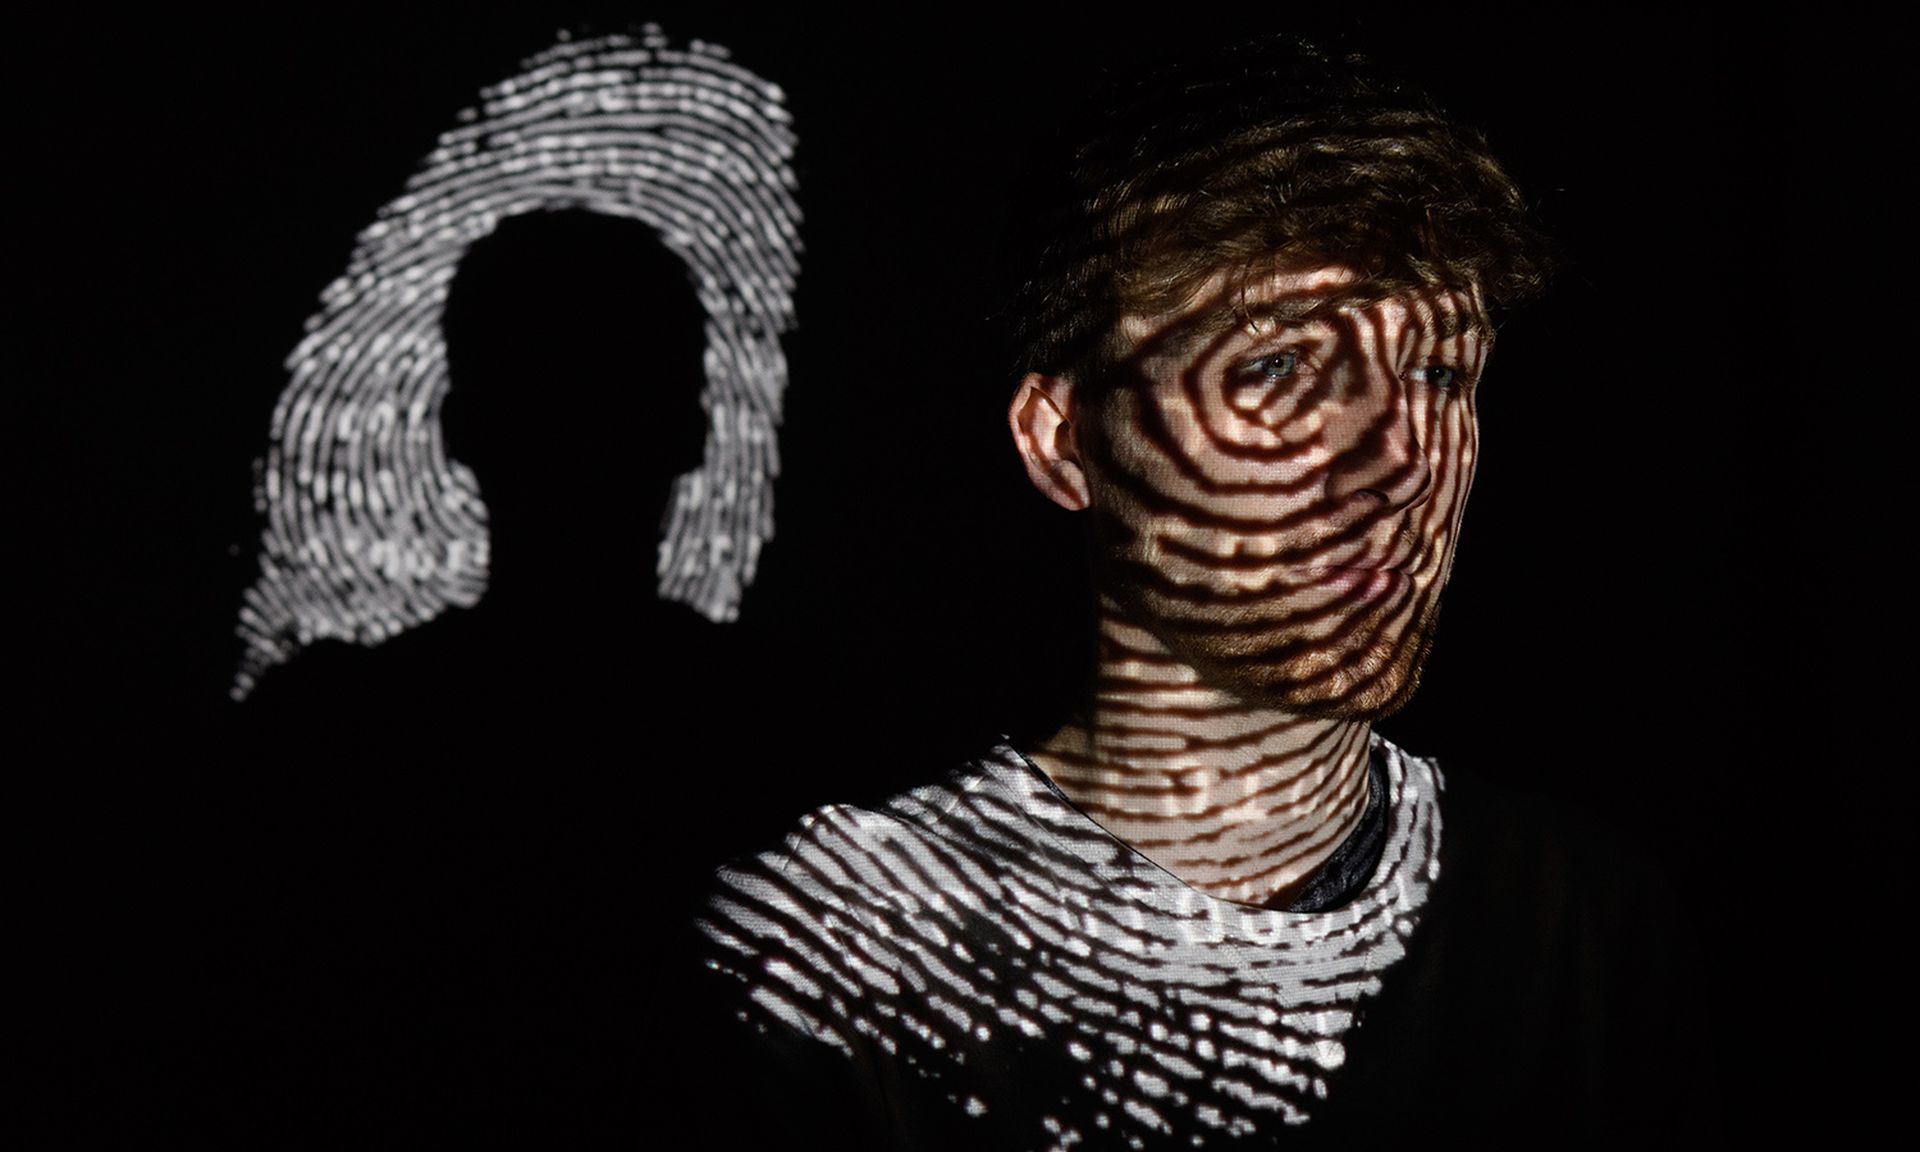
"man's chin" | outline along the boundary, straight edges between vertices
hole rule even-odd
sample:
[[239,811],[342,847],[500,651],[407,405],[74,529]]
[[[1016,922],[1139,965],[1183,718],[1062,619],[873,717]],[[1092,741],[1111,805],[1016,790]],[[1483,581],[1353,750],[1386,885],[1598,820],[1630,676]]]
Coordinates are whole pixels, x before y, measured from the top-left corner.
[[1376,721],[1399,711],[1414,695],[1431,646],[1433,632],[1429,625],[1396,644],[1375,642],[1358,651],[1331,654],[1322,650],[1294,651],[1273,659],[1219,653],[1195,656],[1193,661],[1208,681],[1253,705],[1317,719]]
[[1377,677],[1365,683],[1320,697],[1309,696],[1292,698],[1292,704],[1283,703],[1274,705],[1308,718],[1374,722],[1394,714],[1409,702],[1417,689],[1420,671],[1416,668],[1401,675]]

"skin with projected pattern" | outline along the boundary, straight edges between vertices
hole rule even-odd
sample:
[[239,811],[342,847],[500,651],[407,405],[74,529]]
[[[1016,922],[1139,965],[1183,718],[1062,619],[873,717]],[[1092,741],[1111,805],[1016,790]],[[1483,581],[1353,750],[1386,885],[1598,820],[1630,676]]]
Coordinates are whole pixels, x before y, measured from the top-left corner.
[[[1126,318],[1125,381],[1086,398],[1070,376],[1033,373],[1023,380],[1009,413],[1014,437],[1033,484],[1057,504],[1090,514],[1099,620],[1098,669],[1088,709],[1028,755],[1082,808],[1124,841],[1196,887],[1239,902],[1269,903],[1295,889],[1353,829],[1367,803],[1369,723],[1409,697],[1427,651],[1473,473],[1476,426],[1472,394],[1492,340],[1476,291],[1435,290],[1349,307],[1330,307],[1358,278],[1351,268],[1275,271],[1235,302],[1259,318],[1211,325],[1206,306],[1171,316]],[[1218,308],[1223,289],[1215,285],[1200,298]]]
[[1372,728],[1414,693],[1436,623],[1476,465],[1479,396],[1499,314],[1542,288],[1549,260],[1519,192],[1481,140],[1404,87],[1294,41],[1261,41],[1172,67],[1096,100],[1060,183],[1022,171],[1038,255],[1010,310],[1018,372],[1007,420],[1026,477],[1083,526],[1090,577],[1090,676],[1045,735],[1015,740],[877,805],[829,804],[805,816],[780,847],[721,869],[701,919],[708,982],[735,1023],[714,1030],[728,1120],[707,1130],[708,1147],[747,1147],[811,1134],[842,1148],[1372,1147],[1437,1140],[1611,1142],[1647,1132],[1713,1134],[1699,1079],[1683,1068],[1699,1025],[1677,996],[1667,922],[1631,884],[1621,855],[1473,778],[1404,752]]

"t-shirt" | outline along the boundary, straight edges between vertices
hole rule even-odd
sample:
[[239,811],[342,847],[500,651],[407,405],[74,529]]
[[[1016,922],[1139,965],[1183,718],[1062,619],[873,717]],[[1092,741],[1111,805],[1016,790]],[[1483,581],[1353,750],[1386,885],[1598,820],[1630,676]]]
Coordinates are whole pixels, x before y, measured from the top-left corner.
[[1375,734],[1371,752],[1386,783],[1378,859],[1366,881],[1337,906],[1314,912],[1268,910],[1210,897],[1157,866],[1079,811],[1032,762],[1004,743],[941,780],[872,807],[826,806],[804,818],[782,847],[723,869],[699,925],[729,1013],[744,1026],[730,1035],[740,1059],[717,1072],[738,1107],[710,1136],[794,1140],[807,1129],[844,1147],[1025,1149],[1274,1146],[1431,1133],[1594,1139],[1691,1115],[1657,1054],[1612,1051],[1618,1025],[1651,1042],[1643,1000],[1614,987],[1665,986],[1635,955],[1608,954],[1622,927],[1583,902],[1584,876],[1541,871],[1569,858],[1521,822],[1496,835],[1474,828],[1497,859],[1442,851],[1442,774]]

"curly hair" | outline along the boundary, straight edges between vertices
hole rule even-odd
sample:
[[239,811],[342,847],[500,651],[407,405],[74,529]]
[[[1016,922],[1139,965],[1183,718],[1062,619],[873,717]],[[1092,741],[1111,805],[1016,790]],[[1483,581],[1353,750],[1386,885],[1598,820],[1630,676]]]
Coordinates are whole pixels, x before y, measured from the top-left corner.
[[1015,370],[1065,373],[1092,384],[1112,369],[1119,321],[1125,315],[1157,315],[1179,307],[1222,271],[1241,284],[1276,267],[1309,268],[1337,262],[1354,268],[1362,278],[1343,298],[1377,298],[1424,285],[1479,289],[1490,309],[1508,307],[1542,290],[1552,262],[1547,242],[1531,225],[1523,197],[1477,132],[1452,122],[1423,94],[1384,78],[1358,57],[1332,58],[1304,41],[1284,37],[1246,43],[1163,70],[1093,102],[1094,130],[1078,130],[1070,170],[1026,206],[1045,250],[1019,290],[1012,309]]

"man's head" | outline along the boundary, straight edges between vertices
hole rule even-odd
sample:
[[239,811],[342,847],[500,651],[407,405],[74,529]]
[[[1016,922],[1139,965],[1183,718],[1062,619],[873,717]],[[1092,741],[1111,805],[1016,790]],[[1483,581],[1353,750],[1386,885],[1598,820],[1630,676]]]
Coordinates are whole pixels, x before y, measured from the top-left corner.
[[1066,206],[1053,214],[1053,243],[1023,293],[1019,344],[1024,376],[1010,415],[1033,482],[1062,506],[1088,509],[1097,594],[1214,684],[1252,701],[1307,714],[1373,718],[1397,708],[1411,692],[1429,643],[1475,462],[1474,390],[1492,338],[1488,309],[1532,293],[1544,276],[1544,245],[1528,226],[1519,194],[1476,136],[1450,124],[1422,99],[1293,44],[1278,57],[1246,50],[1139,85],[1104,132],[1079,149]]

